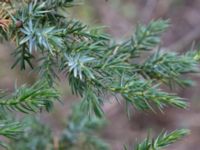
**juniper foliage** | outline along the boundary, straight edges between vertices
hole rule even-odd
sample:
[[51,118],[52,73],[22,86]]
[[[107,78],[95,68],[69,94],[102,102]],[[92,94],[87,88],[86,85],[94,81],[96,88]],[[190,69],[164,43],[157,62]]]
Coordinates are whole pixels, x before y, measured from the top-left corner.
[[[17,87],[14,93],[1,92],[1,97],[0,106],[3,111],[19,111],[25,113],[37,112],[45,108],[49,110],[55,100],[59,99],[59,93],[56,89],[56,83],[59,79],[59,74],[64,74],[69,83],[72,93],[81,97],[81,102],[80,111],[91,118],[101,118],[105,115],[101,107],[106,101],[107,95],[113,95],[118,99],[123,99],[127,105],[131,105],[140,110],[164,111],[164,107],[169,107],[185,108],[188,106],[184,99],[179,97],[175,94],[166,92],[161,89],[160,85],[164,84],[172,88],[178,86],[184,87],[192,83],[184,76],[189,73],[198,72],[198,54],[192,51],[182,55],[172,52],[159,50],[155,51],[161,40],[162,33],[166,31],[170,24],[168,20],[162,20],[152,21],[147,25],[138,25],[134,33],[130,38],[120,42],[116,42],[107,34],[96,28],[91,28],[80,21],[73,18],[67,17],[58,10],[67,8],[77,4],[77,1],[69,0],[0,0],[0,40],[9,42],[16,47],[12,54],[15,60],[11,68],[18,67],[22,70],[31,68],[34,72],[38,73],[40,81],[29,87],[25,86]],[[185,134],[185,129],[168,134],[162,134],[155,140],[146,139],[143,143],[134,148],[138,150],[159,149],[174,142]],[[7,137],[12,137],[16,134],[20,134],[24,128],[19,129],[18,123],[11,122],[11,124],[4,119],[0,120],[1,126],[6,125],[0,129],[0,134]],[[73,124],[79,124],[83,121],[83,128],[79,128],[68,126],[68,131],[72,132],[81,132],[77,130],[86,130],[87,122],[84,122],[85,116],[77,116],[79,121]],[[100,139],[87,136],[86,141],[90,143],[97,144]],[[145,58],[143,56],[144,52],[152,55]],[[142,57],[144,61],[136,61]],[[69,136],[67,132],[64,139]],[[104,147],[99,149],[107,149]],[[91,120],[85,119],[89,122]]]
[[[139,144],[136,145],[134,149],[135,150],[159,150],[165,148],[171,144],[175,142],[189,133],[189,131],[184,129],[180,129],[182,130],[176,130],[170,133],[164,132],[166,133],[162,133],[157,137],[154,139],[149,138],[151,137],[147,137],[144,141]],[[125,146],[125,150],[128,150],[127,146],[126,148]]]

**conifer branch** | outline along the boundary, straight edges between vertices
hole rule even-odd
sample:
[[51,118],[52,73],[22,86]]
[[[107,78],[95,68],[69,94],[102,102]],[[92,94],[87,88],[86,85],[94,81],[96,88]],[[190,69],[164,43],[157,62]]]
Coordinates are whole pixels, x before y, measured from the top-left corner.
[[[81,97],[82,101],[79,111],[92,117],[100,119],[105,115],[101,107],[106,100],[105,97],[109,95],[120,95],[126,103],[135,106],[136,109],[145,110],[150,109],[153,111],[156,109],[163,111],[164,107],[173,106],[179,108],[186,108],[187,104],[183,99],[173,94],[165,92],[158,86],[163,83],[172,87],[177,84],[183,86],[188,86],[189,84],[185,77],[188,73],[195,73],[199,71],[198,67],[199,53],[192,52],[181,55],[170,52],[152,52],[152,56],[148,58],[144,58],[144,62],[138,62],[135,57],[140,58],[141,53],[155,49],[160,43],[162,34],[170,25],[169,20],[162,20],[152,21],[147,25],[138,25],[132,37],[119,43],[115,41],[108,35],[104,33],[98,28],[93,29],[79,21],[65,16],[57,10],[69,7],[77,3],[73,0],[33,0],[21,1],[17,0],[9,1],[5,0],[0,2],[0,33],[0,41],[5,40],[13,44],[16,48],[13,54],[15,61],[12,67],[13,68],[20,64],[20,69],[27,69],[27,65],[34,71],[39,74],[42,81],[35,83],[32,87],[22,86],[12,94],[2,93],[0,103],[1,110],[12,110],[26,113],[37,112],[43,108],[49,109],[54,101],[59,98],[59,93],[54,87],[55,80],[59,78],[58,74],[63,73],[68,81],[73,93]],[[172,143],[187,133],[186,130],[179,130],[168,134],[165,133],[152,140],[148,138],[136,147],[137,150],[149,150],[162,148]],[[72,128],[71,124],[75,127],[75,120],[72,119],[70,124],[66,132],[75,135],[73,129],[79,130],[88,130],[86,123],[80,119],[85,119],[83,115],[82,118],[78,117],[78,124],[82,124],[81,128]],[[16,133],[18,129],[16,124],[11,124],[10,128],[0,128],[0,134],[10,137]],[[99,146],[98,138],[95,137],[92,139],[86,136],[86,142],[95,147]]]
[[166,133],[161,133],[158,137],[154,139],[150,139],[149,137],[145,139],[142,143],[137,145],[134,150],[159,150],[164,148],[175,142],[180,139],[187,135],[189,132],[188,130],[182,129],[180,130],[176,130],[170,133],[164,132]]
[[174,85],[177,84],[181,86],[187,86],[191,83],[189,80],[185,80],[183,76],[184,74],[199,72],[199,66],[197,62],[194,58],[195,53],[193,52],[189,52],[185,54],[181,55],[171,52],[162,52],[158,51],[147,59],[142,65],[138,65],[138,71],[144,78],[149,79],[154,79],[162,82],[169,85],[170,85],[170,87],[176,86]]
[[5,121],[1,121],[0,124],[0,135],[10,138],[16,138],[19,133],[20,135],[23,131],[22,132],[22,127],[20,123],[19,122],[7,121],[3,120]]
[[59,95],[57,91],[55,89],[51,88],[49,88],[47,83],[43,82],[38,82],[31,86],[32,87],[28,87],[25,85],[21,86],[21,87],[16,89],[16,90],[13,94],[9,95],[4,93],[0,101],[0,108],[6,110],[12,110],[21,112],[25,113],[36,112],[43,108],[47,108],[45,109],[48,110],[51,108],[53,102],[57,99],[59,99]]
[[162,33],[166,31],[167,28],[168,30],[169,24],[169,20],[155,20],[157,21],[152,21],[146,26],[139,24],[137,27],[135,32],[130,40],[124,43],[125,46],[129,47],[129,51],[133,57],[137,56],[141,51],[146,51],[151,50],[156,47],[159,43],[160,45],[161,37]]
[[[132,62],[133,58],[143,51],[151,50],[160,43],[161,34],[169,27],[169,21],[165,20],[151,21],[147,26],[139,25],[131,39],[121,43],[112,42],[111,38],[97,29],[93,30],[79,21],[67,19],[61,14],[58,14],[55,9],[48,8],[51,3],[53,7],[57,8],[72,1],[32,1],[28,3],[23,3],[23,9],[16,10],[15,14],[10,14],[13,21],[19,20],[23,22],[23,26],[15,31],[10,25],[11,37],[15,40],[17,49],[14,53],[16,60],[13,67],[20,63],[22,69],[26,69],[27,64],[41,75],[41,77],[47,81],[51,87],[56,78],[60,78],[56,75],[60,72],[65,73],[69,81],[73,93],[80,95],[82,98],[86,108],[92,112],[95,112],[101,116],[101,107],[104,95],[108,93],[120,93],[124,99],[129,102],[137,108],[142,110],[151,109],[155,106],[161,109],[166,106],[175,106],[179,108],[186,108],[186,104],[183,99],[171,94],[163,92],[157,88],[157,84],[163,83],[168,84],[175,82],[181,85],[187,85],[186,79],[181,79],[182,75],[197,70],[197,64],[196,60],[192,59],[190,54],[183,55],[179,55],[171,53],[165,53],[163,54],[159,52],[154,54],[142,64],[137,64]],[[39,64],[35,66],[32,63],[37,60],[40,60]],[[93,91],[92,95],[89,91]],[[94,100],[88,100],[92,98]]]

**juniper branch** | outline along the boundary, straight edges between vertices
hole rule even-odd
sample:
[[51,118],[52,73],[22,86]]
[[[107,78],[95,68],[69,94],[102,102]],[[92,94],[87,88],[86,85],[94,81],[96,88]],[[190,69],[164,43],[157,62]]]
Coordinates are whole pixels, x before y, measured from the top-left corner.
[[159,150],[164,148],[175,142],[180,139],[187,135],[189,132],[188,130],[182,129],[180,130],[176,130],[170,133],[165,132],[165,133],[160,134],[158,137],[154,139],[150,139],[149,137],[142,142],[142,143],[137,145],[135,148],[135,150]]
[[19,111],[25,113],[36,112],[42,109],[42,108],[46,108],[48,111],[51,107],[53,102],[57,99],[59,99],[59,94],[55,89],[51,88],[49,88],[47,83],[43,82],[38,82],[33,85],[34,86],[28,87],[25,85],[21,86],[21,87],[16,89],[16,91],[12,94],[11,95],[9,94],[3,95],[0,101],[0,108],[6,110],[12,110]]

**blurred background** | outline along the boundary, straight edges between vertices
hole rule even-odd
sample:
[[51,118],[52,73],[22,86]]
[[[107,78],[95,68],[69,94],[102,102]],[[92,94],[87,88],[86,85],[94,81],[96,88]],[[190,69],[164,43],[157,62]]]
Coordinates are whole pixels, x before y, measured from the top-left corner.
[[[171,27],[163,36],[163,41],[160,47],[183,53],[191,49],[196,49],[200,43],[200,0],[85,0],[84,5],[77,6],[68,10],[68,14],[73,16],[92,26],[105,26],[106,31],[110,34],[117,40],[125,39],[132,35],[134,29],[138,23],[146,24],[153,19],[163,18],[171,20]],[[150,129],[151,134],[155,135],[164,130],[168,130],[170,131],[177,128],[188,128],[192,131],[190,135],[168,148],[170,150],[199,150],[200,140],[200,81],[198,76],[191,76],[197,82],[193,87],[185,89],[178,89],[175,91],[182,97],[186,98],[190,103],[190,107],[186,110],[168,109],[162,114],[138,112],[134,112],[130,119],[127,116],[123,105],[111,100],[111,103],[107,103],[104,107],[105,112],[108,122],[101,132],[100,136],[109,143],[110,143],[113,150],[122,150],[124,144],[133,144],[144,138]],[[11,54],[14,48],[6,43],[0,46],[0,88],[12,90],[16,82],[19,85],[26,82],[31,83],[36,80],[36,76],[34,74],[26,73],[29,71],[21,71],[17,68],[10,70],[14,60]],[[53,112],[49,114],[41,114],[42,120],[52,128],[55,136],[59,136],[60,132],[64,127],[64,123],[71,110],[71,106],[79,99],[72,95],[66,81],[59,84],[63,95],[63,104],[59,103],[56,103]]]

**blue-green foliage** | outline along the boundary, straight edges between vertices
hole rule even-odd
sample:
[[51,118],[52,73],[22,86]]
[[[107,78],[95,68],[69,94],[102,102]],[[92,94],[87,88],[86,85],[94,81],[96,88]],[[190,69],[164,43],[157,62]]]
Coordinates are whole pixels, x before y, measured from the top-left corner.
[[[102,32],[98,28],[92,29],[78,20],[72,19],[63,15],[59,10],[68,8],[76,4],[78,1],[68,0],[15,0],[11,1],[0,1],[0,18],[2,23],[0,27],[0,40],[12,43],[16,48],[13,54],[15,61],[12,68],[19,66],[23,71],[29,67],[39,75],[39,81],[30,87],[24,86],[15,89],[13,94],[1,92],[0,108],[4,111],[12,110],[27,113],[42,111],[44,107],[48,110],[53,106],[53,102],[60,97],[55,84],[61,73],[67,79],[73,94],[78,95],[81,99],[81,104],[78,110],[74,111],[65,130],[61,140],[61,149],[72,147],[79,145],[77,142],[83,134],[82,144],[84,149],[107,149],[107,145],[95,136],[92,136],[93,128],[92,123],[96,123],[105,116],[101,106],[106,102],[109,95],[113,95],[117,98],[124,100],[127,105],[133,105],[136,109],[143,110],[164,111],[165,107],[173,106],[179,108],[186,108],[187,104],[184,99],[172,93],[164,92],[159,86],[165,84],[172,88],[178,85],[183,86],[188,86],[191,82],[184,76],[189,73],[199,72],[197,60],[199,55],[194,52],[190,52],[182,55],[172,52],[154,51],[160,43],[162,34],[170,25],[169,20],[162,20],[152,21],[147,25],[138,25],[131,37],[119,43],[115,41],[108,35]],[[49,135],[47,139],[38,138],[37,135],[47,134],[40,130],[33,128],[36,132],[28,138],[24,147],[18,148],[22,150],[29,141],[33,145],[33,149],[46,149],[45,141],[50,142],[53,138]],[[17,123],[10,124],[6,122],[7,126],[0,128],[0,134],[9,137],[13,136],[21,131]],[[168,145],[181,136],[180,132],[174,132],[169,135],[164,134],[159,136],[157,140],[165,145]],[[155,141],[145,140],[146,146],[153,144],[156,145]],[[144,52],[153,53],[149,58],[143,57]],[[138,145],[138,150],[142,148],[145,144]],[[2,125],[5,125],[5,119],[2,119]],[[22,135],[22,142],[27,139]],[[139,58],[145,61],[138,61]],[[94,118],[96,122],[92,122]],[[81,112],[83,114],[76,114]]]

